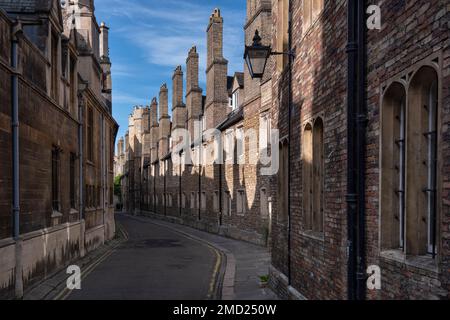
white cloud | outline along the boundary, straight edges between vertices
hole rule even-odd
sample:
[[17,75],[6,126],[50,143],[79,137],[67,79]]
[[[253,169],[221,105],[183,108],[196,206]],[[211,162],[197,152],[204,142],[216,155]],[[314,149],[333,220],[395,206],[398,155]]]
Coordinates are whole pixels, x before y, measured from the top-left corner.
[[[196,44],[200,57],[200,80],[204,82],[206,59],[206,29],[209,17],[213,9],[208,7],[201,3],[193,3],[181,0],[147,1],[129,0],[125,1],[119,0],[97,0],[97,4],[107,1],[108,5],[102,5],[105,9],[105,15],[112,15],[128,19],[130,23],[113,31],[123,38],[132,42],[142,51],[141,55],[149,64],[173,68],[178,65],[184,66],[187,53],[192,46]],[[231,9],[221,13],[224,17],[224,55],[229,61],[229,74],[243,69],[243,56],[243,25],[245,16],[245,12],[235,12]],[[127,76],[126,70],[117,68],[118,76]]]
[[125,93],[118,91],[114,92],[112,97],[113,99],[113,103],[116,104],[120,104],[139,105],[144,105],[149,104],[149,100],[144,98],[135,96]]

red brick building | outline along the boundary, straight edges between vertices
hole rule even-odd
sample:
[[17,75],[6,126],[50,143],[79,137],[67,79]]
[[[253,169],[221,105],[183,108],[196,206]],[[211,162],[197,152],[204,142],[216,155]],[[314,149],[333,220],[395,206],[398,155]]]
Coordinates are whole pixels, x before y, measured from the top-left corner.
[[[290,47],[295,53],[292,68],[292,108],[289,115],[288,69],[280,57],[272,77],[273,92],[273,126],[280,129],[280,137],[287,136],[280,143],[280,168],[285,162],[291,181],[281,168],[277,177],[279,190],[273,219],[271,285],[283,298],[336,299],[356,298],[381,299],[449,299],[449,249],[449,167],[450,49],[449,26],[450,8],[447,1],[310,1],[273,0],[272,5],[273,39],[271,46],[279,51]],[[367,288],[368,272],[375,267],[381,271],[381,288],[373,290]],[[377,14],[376,6],[370,15],[365,12],[373,4],[381,9],[381,29],[367,29],[366,21]],[[291,40],[289,44],[289,16],[291,16]],[[290,149],[290,157],[285,157],[284,148]]]

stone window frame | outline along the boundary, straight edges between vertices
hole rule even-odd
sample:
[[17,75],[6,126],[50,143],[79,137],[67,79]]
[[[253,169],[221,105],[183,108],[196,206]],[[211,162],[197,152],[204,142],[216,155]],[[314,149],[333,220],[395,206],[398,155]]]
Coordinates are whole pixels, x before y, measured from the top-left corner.
[[265,219],[269,217],[269,202],[268,189],[265,187],[261,187],[260,190],[260,213],[262,218]]
[[[380,85],[380,97],[379,104],[380,108],[379,167],[380,171],[379,178],[379,253],[383,258],[397,260],[403,263],[411,263],[422,268],[437,271],[437,263],[440,258],[441,238],[440,225],[442,210],[442,180],[438,174],[442,164],[442,152],[438,152],[442,147],[442,116],[441,112],[443,104],[442,65],[443,60],[441,50],[418,62]],[[411,142],[410,136],[422,136],[414,132],[418,124],[409,122],[414,120],[414,113],[410,113],[411,108],[417,108],[423,101],[425,93],[417,92],[426,85],[420,82],[420,77],[426,76],[427,69],[434,74],[437,87],[436,108],[437,112],[436,119],[436,152],[437,156],[435,167],[436,176],[435,187],[435,215],[436,259],[432,258],[429,247],[430,241],[429,216],[427,222],[426,230],[427,237],[419,235],[423,233],[415,230],[414,221],[419,221],[420,215],[408,199],[415,199],[422,192],[409,191],[421,185],[415,179],[417,163],[412,163],[415,157],[411,157],[410,153],[416,154],[415,148],[413,144],[422,145],[415,140]],[[391,218],[387,214],[391,210],[385,210],[386,206],[385,183],[383,175],[386,170],[383,165],[386,154],[383,147],[387,147],[383,139],[383,129],[386,121],[385,117],[388,94],[393,85],[402,86],[405,93],[406,123],[405,179],[405,206],[404,247],[395,247],[390,239],[394,238],[389,222]],[[413,214],[413,219],[408,218]]]
[[[302,130],[301,135],[302,139],[301,150],[302,176],[302,201],[303,223],[303,231],[319,236],[323,236],[324,232],[325,210],[324,211],[325,203],[324,193],[325,183],[325,156],[324,152],[325,148],[324,138],[325,130],[324,126],[325,122],[324,112],[321,112],[306,120],[302,124]],[[305,158],[309,159],[309,163],[305,163]]]
[[69,67],[68,65],[69,72],[70,86],[69,90],[70,90],[69,94],[70,104],[70,109],[73,114],[77,114],[77,103],[78,99],[77,94],[78,81],[77,70],[77,59],[75,55],[71,53],[69,53]]
[[224,194],[223,201],[225,214],[230,217],[232,216],[232,201],[231,192],[228,190],[224,190]]
[[60,212],[61,208],[61,190],[60,186],[61,180],[61,152],[60,148],[56,146],[52,146],[51,153],[51,176],[52,198],[52,208],[53,212]]
[[239,104],[239,89],[237,89],[232,93],[231,100],[231,106],[232,110],[234,110],[238,108]]
[[206,211],[207,207],[207,196],[206,191],[202,191],[200,195],[201,199],[200,197],[200,206],[202,211]]
[[[260,121],[259,136],[260,134],[259,143],[259,148],[260,152],[266,149],[266,154],[269,154],[269,152],[271,148],[271,137],[272,127],[271,118],[271,114],[269,110],[267,110],[260,113]],[[262,132],[261,126],[263,122],[263,119],[265,119],[267,125],[266,129],[267,128],[265,132]],[[263,148],[263,144],[265,144],[265,148]],[[264,138],[262,137],[265,136]]]
[[59,106],[59,94],[60,72],[60,61],[61,57],[60,50],[61,45],[60,37],[59,33],[51,27],[50,35],[50,39],[51,43],[49,47],[50,47],[50,64],[51,68],[50,75],[50,79],[51,83],[50,88],[50,96]]
[[190,200],[190,209],[196,209],[196,195],[194,191],[191,191]]
[[87,145],[86,143],[87,151],[87,160],[91,162],[92,164],[94,161],[94,137],[95,125],[94,108],[88,104],[87,109],[87,123],[86,127],[87,135]]
[[69,191],[70,207],[75,210],[77,206],[76,201],[76,196],[77,192],[76,191],[77,189],[76,184],[77,186],[76,179],[76,170],[77,166],[76,165],[77,161],[77,157],[75,153],[71,152],[69,156]]
[[[313,27],[319,19],[325,8],[325,0],[303,0],[301,8],[302,12],[302,32],[305,36]],[[306,10],[309,12],[305,15]]]
[[182,209],[186,208],[186,194],[187,193],[183,192],[181,194],[181,208],[184,208]]
[[[235,138],[235,142],[236,156],[237,164],[245,164],[245,136],[244,127],[240,126],[236,128]],[[242,141],[239,144],[238,141]],[[241,151],[243,153],[238,153]],[[237,139],[240,138],[242,139]]]
[[[289,38],[288,31],[289,25],[288,21],[289,17],[289,0],[277,0],[277,8],[276,41],[275,46],[277,52],[288,52],[288,44]],[[276,58],[276,68],[278,72],[283,72],[288,64],[288,55],[278,55]]]
[[227,129],[225,132],[225,137],[224,152],[226,152],[226,156],[225,159],[227,163],[229,163],[234,160],[235,140],[235,131],[232,129]]
[[236,190],[236,214],[239,216],[244,216],[246,212],[246,194],[245,189],[241,188]]
[[220,191],[216,190],[213,193],[213,208],[214,212],[218,212],[220,211],[220,207],[219,202],[220,201],[219,192]]

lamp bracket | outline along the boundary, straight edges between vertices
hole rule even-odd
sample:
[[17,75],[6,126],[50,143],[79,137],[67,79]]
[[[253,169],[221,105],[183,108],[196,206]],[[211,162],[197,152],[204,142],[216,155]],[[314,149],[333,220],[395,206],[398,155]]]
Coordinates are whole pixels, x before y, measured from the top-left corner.
[[273,51],[269,54],[272,55],[287,55],[292,58],[294,59],[295,57],[295,55],[293,51],[281,52],[277,52]]

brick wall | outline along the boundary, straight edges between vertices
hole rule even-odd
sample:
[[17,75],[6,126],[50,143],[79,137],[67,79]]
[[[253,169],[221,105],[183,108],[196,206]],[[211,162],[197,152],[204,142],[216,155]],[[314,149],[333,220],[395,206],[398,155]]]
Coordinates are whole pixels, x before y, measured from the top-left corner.
[[[393,299],[405,298],[420,299],[430,299],[449,298],[449,289],[450,275],[448,270],[450,250],[449,243],[450,210],[448,201],[450,173],[449,169],[449,150],[450,144],[448,128],[450,111],[449,107],[450,95],[448,88],[450,81],[449,67],[450,63],[450,47],[449,27],[450,7],[444,1],[385,1],[380,4],[382,19],[382,29],[368,32],[367,46],[368,56],[368,84],[367,91],[368,119],[366,162],[366,210],[367,232],[367,264],[378,264],[382,271],[382,290],[375,293],[369,292],[370,298]],[[439,110],[440,151],[438,151],[441,164],[438,170],[439,183],[442,189],[438,202],[440,210],[438,241],[440,245],[437,262],[425,257],[407,257],[406,260],[401,256],[383,254],[383,248],[380,247],[379,230],[380,221],[379,210],[380,187],[379,183],[380,141],[380,120],[381,96],[388,82],[405,76],[405,80],[419,70],[422,65],[428,65],[435,56],[439,65],[442,105]]]
[[[449,93],[445,84],[449,82],[448,65],[449,61],[448,18],[450,8],[441,1],[430,1],[425,4],[419,1],[392,1],[379,2],[382,12],[382,29],[368,32],[367,46],[368,58],[367,94],[368,118],[366,161],[366,233],[367,265],[380,265],[382,274],[382,289],[378,291],[368,291],[368,299],[432,299],[448,297],[448,211],[448,160],[448,109]],[[274,217],[272,244],[272,287],[286,296],[289,289],[295,289],[308,299],[346,299],[346,275],[347,271],[346,236],[347,229],[345,196],[346,192],[346,76],[347,8],[346,1],[325,1],[325,9],[308,31],[302,29],[302,10],[301,1],[293,1],[293,46],[296,56],[293,68],[293,103],[291,129],[291,237],[291,287],[287,288],[279,273],[288,277],[287,226],[275,223]],[[439,55],[441,64],[442,104],[440,123],[441,157],[442,165],[438,174],[442,185],[440,202],[439,239],[440,247],[437,261],[430,264],[429,257],[405,258],[401,255],[381,253],[379,243],[380,223],[379,218],[380,104],[383,84],[403,72],[408,76],[408,70],[428,59],[433,54]],[[325,186],[324,191],[324,232],[319,236],[305,230],[303,211],[302,143],[302,127],[319,115],[324,121]],[[287,81],[286,74],[273,71],[273,126],[279,128],[281,137],[287,134]],[[272,20],[274,29],[272,45],[276,44],[277,10],[278,1],[273,1]]]

